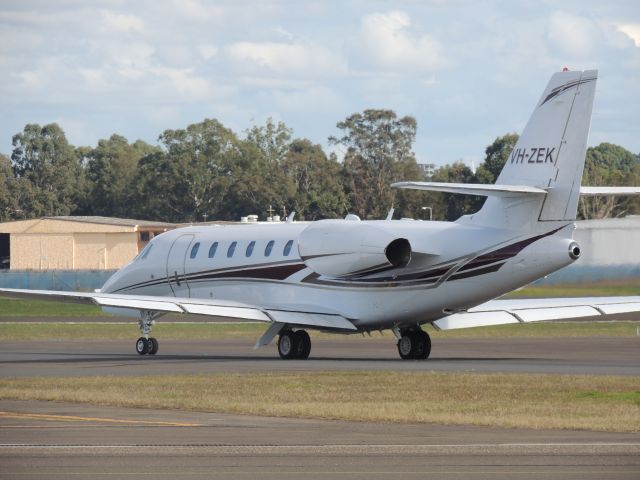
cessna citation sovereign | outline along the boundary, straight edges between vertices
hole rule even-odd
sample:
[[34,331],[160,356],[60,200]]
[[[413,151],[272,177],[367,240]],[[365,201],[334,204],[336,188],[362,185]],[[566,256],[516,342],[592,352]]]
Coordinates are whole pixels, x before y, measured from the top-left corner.
[[167,232],[153,239],[132,262],[118,271],[96,293],[1,289],[0,295],[38,297],[71,302],[94,303],[106,309],[124,309],[138,318],[142,335],[135,344],[138,354],[156,354],[159,342],[149,334],[156,319],[166,313],[231,317],[263,322],[269,325],[255,347],[266,346],[278,335],[278,353],[284,359],[305,359],[312,348],[308,328],[345,334],[391,329],[397,338],[397,347],[401,359],[427,359],[431,350],[430,337],[420,326],[428,323],[438,330],[621,313],[640,310],[640,297],[577,298],[522,300],[492,300],[572,263],[580,257],[580,246],[572,239],[579,195],[638,194],[640,188],[580,187],[597,75],[597,71],[565,71],[553,74],[495,185],[399,182],[393,187],[484,196],[488,197],[480,211],[451,222],[398,220],[363,221],[351,214],[344,219],[270,224],[222,226],[196,225]]

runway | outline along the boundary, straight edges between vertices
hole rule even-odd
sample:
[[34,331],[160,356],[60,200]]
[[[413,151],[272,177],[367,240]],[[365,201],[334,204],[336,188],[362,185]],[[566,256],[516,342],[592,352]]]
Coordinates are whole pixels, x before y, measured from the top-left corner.
[[337,478],[464,478],[493,479],[497,478],[594,479],[631,479],[640,476],[640,435],[575,431],[525,430],[475,427],[285,419],[192,412],[88,406],[50,402],[28,402],[1,400],[0,405],[0,478],[129,478],[136,476],[159,478],[299,478],[314,479]]
[[313,345],[310,359],[282,361],[273,345],[254,351],[252,339],[234,339],[201,341],[167,340],[160,339],[160,350],[157,356],[138,356],[134,350],[134,337],[129,341],[94,340],[90,341],[56,341],[0,342],[0,377],[117,375],[196,374],[235,372],[333,371],[340,370],[371,371],[459,371],[568,374],[623,375],[640,376],[640,337],[491,338],[440,339],[434,335],[432,354],[427,361],[403,361],[399,359],[394,338],[388,335],[381,338],[342,337],[314,339],[312,333]]
[[[461,478],[633,479],[640,478],[640,435],[579,431],[503,429],[481,427],[329,421],[230,415],[212,413],[91,406],[62,403],[0,400],[0,478],[130,478],[134,476],[161,478],[313,478]],[[274,346],[255,351],[252,339],[192,341],[162,340],[158,356],[139,356],[133,352],[133,341],[106,340],[0,342],[0,377],[191,374],[208,374],[232,372],[293,372],[346,370],[527,372],[640,376],[640,337],[512,338],[433,338],[432,358],[426,361],[403,361],[398,358],[394,339],[390,337],[315,337],[309,361],[280,361]]]

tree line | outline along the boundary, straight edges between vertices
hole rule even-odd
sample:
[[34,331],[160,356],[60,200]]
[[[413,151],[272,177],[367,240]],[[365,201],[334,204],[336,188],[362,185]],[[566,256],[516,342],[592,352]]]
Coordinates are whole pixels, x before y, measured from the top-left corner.
[[[329,143],[344,153],[343,161],[307,139],[294,137],[293,130],[281,122],[267,120],[264,125],[253,126],[239,135],[215,119],[207,119],[178,130],[164,130],[155,146],[139,140],[132,143],[116,133],[93,147],[70,145],[61,126],[54,123],[46,125],[29,124],[12,138],[13,149],[10,158],[0,154],[0,221],[60,215],[93,215],[175,222],[211,220],[238,220],[241,215],[256,214],[264,221],[270,206],[282,216],[295,210],[297,219],[338,218],[352,212],[364,219],[383,219],[391,207],[395,208],[395,217],[425,218],[425,207],[431,209],[433,219],[451,220],[480,208],[485,198],[479,197],[391,189],[391,182],[406,180],[473,183],[494,183],[518,138],[516,134],[503,135],[486,147],[484,160],[474,172],[461,161],[439,167],[427,179],[417,163],[413,149],[417,128],[417,121],[411,116],[399,117],[393,110],[369,110],[351,115],[337,124],[338,134],[329,138]],[[588,149],[582,185],[637,185],[640,180],[640,157],[617,145],[604,143]],[[600,218],[640,212],[640,203],[636,198],[582,198],[579,208],[580,218]]]

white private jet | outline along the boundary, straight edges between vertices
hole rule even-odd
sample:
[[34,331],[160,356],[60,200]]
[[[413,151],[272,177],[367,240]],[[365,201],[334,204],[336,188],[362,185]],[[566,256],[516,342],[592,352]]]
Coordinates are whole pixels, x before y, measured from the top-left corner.
[[430,337],[420,326],[428,323],[439,330],[640,311],[640,297],[577,298],[522,300],[491,300],[573,263],[581,254],[579,245],[572,238],[579,195],[638,194],[640,188],[580,187],[598,71],[565,71],[553,74],[495,185],[399,182],[393,187],[487,196],[482,210],[452,222],[399,220],[363,221],[351,214],[342,220],[230,226],[193,226],[174,230],[154,238],[132,262],[116,272],[97,293],[1,289],[0,296],[24,296],[95,304],[107,309],[120,308],[138,317],[142,335],[135,344],[138,354],[156,354],[159,342],[149,334],[156,318],[166,313],[230,317],[265,322],[269,326],[255,347],[267,345],[278,335],[278,352],[283,359],[306,359],[312,347],[307,329],[346,333],[392,329],[401,359],[427,359],[431,349]]

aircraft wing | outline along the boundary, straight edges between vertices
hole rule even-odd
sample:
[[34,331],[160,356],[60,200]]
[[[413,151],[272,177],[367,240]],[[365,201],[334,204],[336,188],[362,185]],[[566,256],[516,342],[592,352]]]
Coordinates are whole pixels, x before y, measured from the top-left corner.
[[212,299],[148,296],[58,291],[13,289],[1,288],[0,297],[27,298],[75,303],[92,304],[102,307],[110,307],[157,312],[174,313],[227,317],[272,323],[299,325],[334,330],[356,330],[355,326],[345,318],[339,315],[317,311],[293,311],[271,308],[236,302]]
[[640,312],[640,296],[630,296],[626,297],[595,297],[571,298],[519,299],[510,300],[506,299],[492,300],[463,312],[453,314],[433,322],[434,327],[441,330],[516,323],[522,323],[596,316],[603,316],[615,314],[636,312]]

